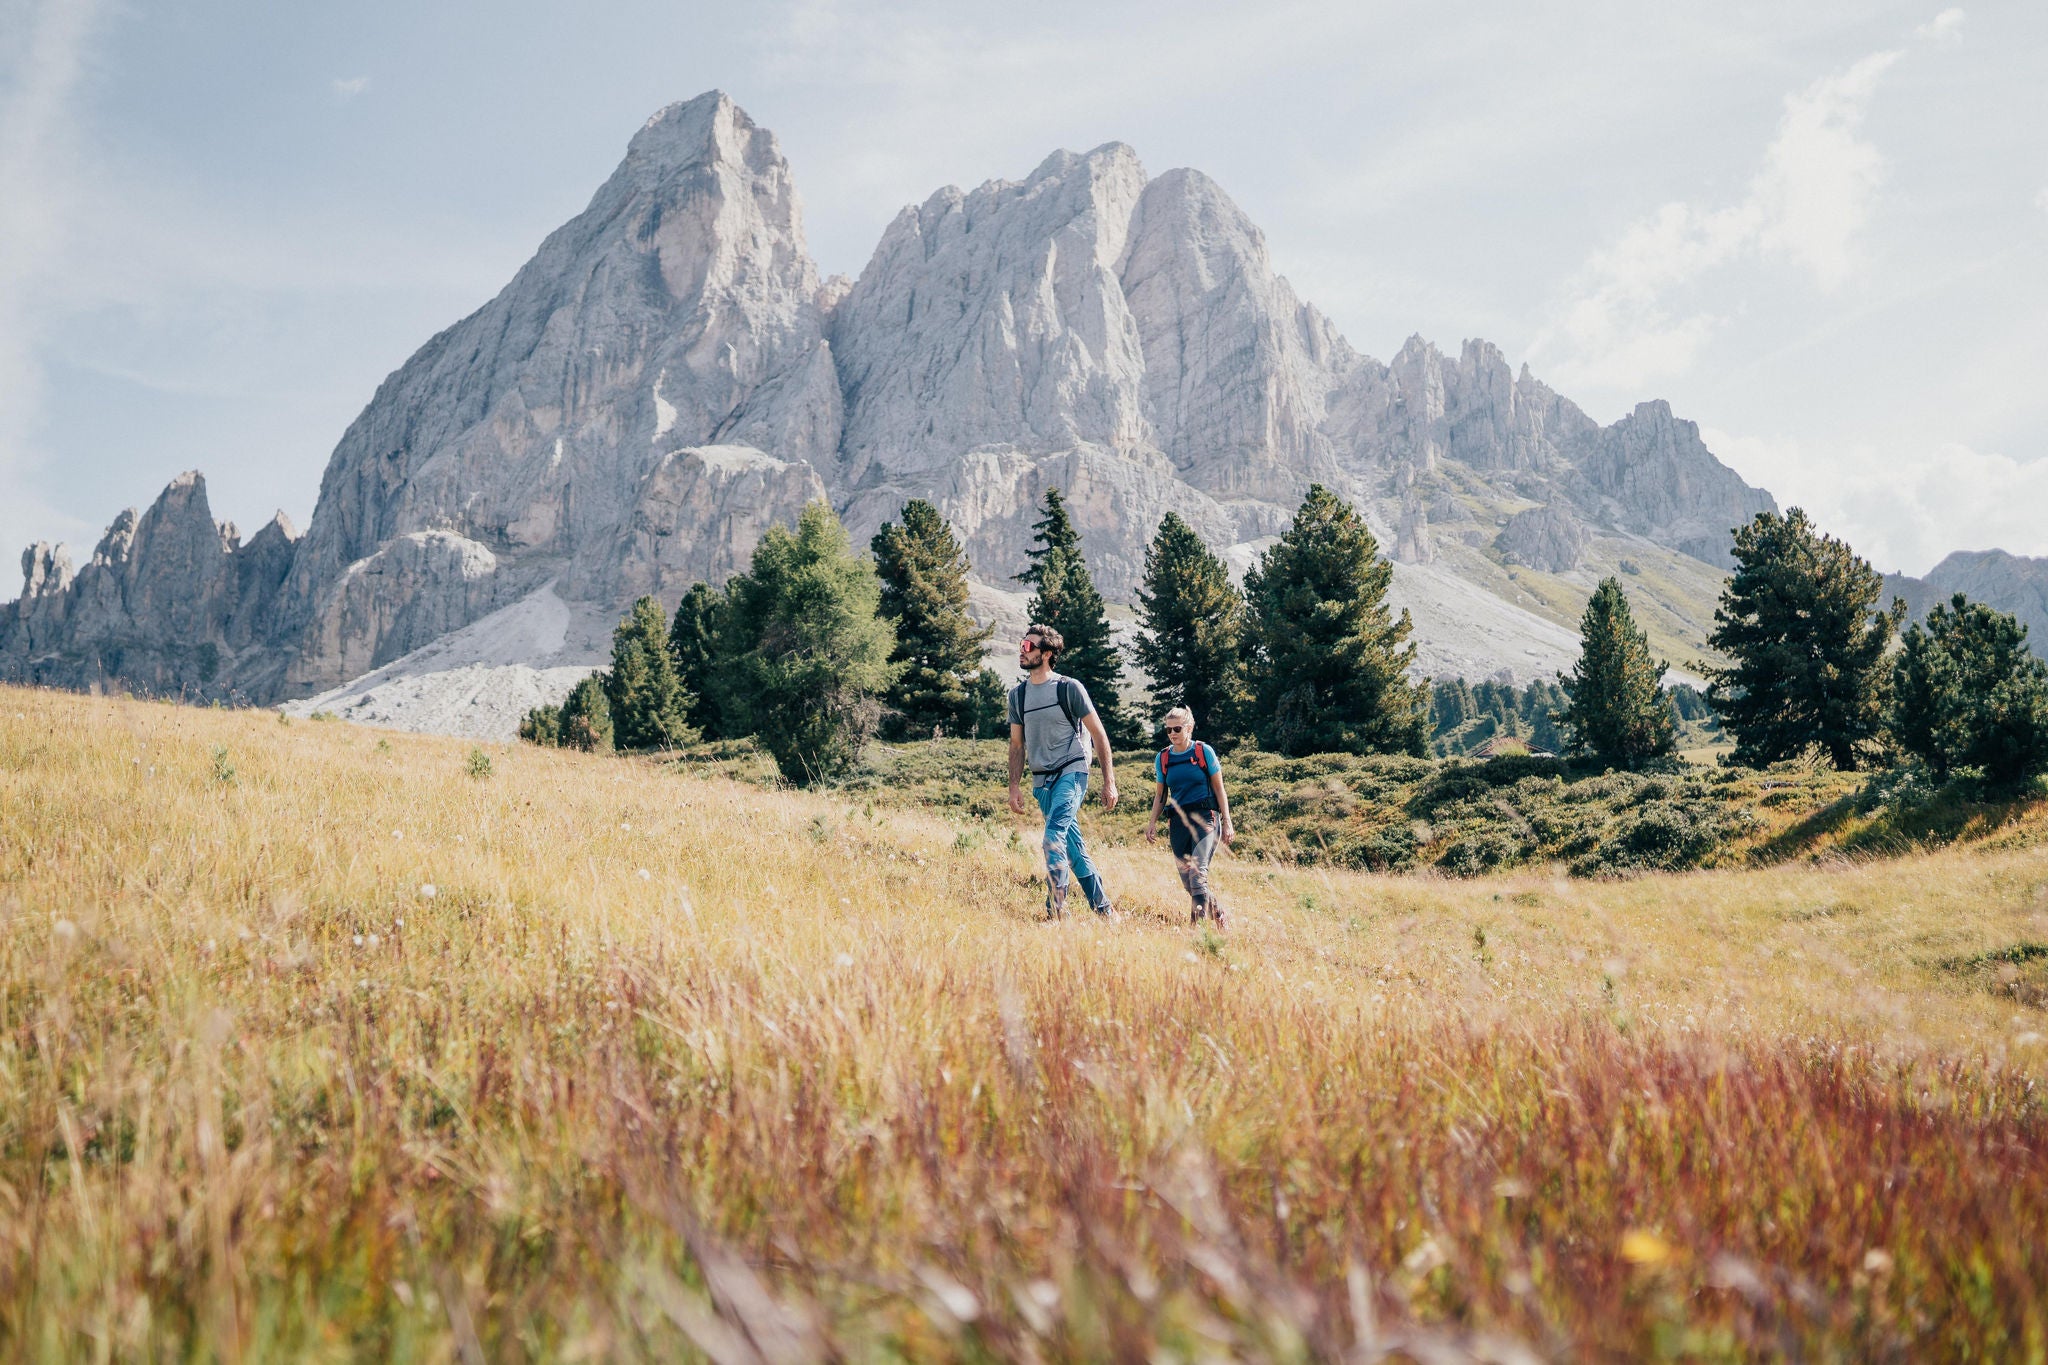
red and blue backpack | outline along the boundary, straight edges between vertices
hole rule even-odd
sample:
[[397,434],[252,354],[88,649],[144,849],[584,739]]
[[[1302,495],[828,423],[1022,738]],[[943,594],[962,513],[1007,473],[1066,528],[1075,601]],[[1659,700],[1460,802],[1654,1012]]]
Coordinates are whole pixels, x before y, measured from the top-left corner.
[[[1192,762],[1203,775],[1210,803],[1215,805],[1215,790],[1208,763],[1206,746],[1200,740],[1194,740],[1189,744],[1193,755]],[[1170,746],[1161,750],[1155,761],[1155,780],[1163,784],[1167,782],[1166,770],[1172,751]]]

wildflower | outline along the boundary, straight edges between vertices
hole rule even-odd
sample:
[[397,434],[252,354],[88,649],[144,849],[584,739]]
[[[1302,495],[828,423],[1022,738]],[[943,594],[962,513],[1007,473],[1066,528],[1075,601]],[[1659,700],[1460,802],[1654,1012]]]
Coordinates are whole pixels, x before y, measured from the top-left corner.
[[1624,1235],[1621,1245],[1621,1254],[1624,1259],[1638,1265],[1655,1265],[1671,1259],[1674,1254],[1674,1248],[1654,1233],[1640,1230],[1632,1230]]
[[420,894],[423,898],[432,899],[436,897],[438,893],[435,885],[431,883],[425,883],[420,888]]
[[373,949],[380,945],[380,936],[374,933],[370,933],[366,938],[367,946]]
[[364,946],[364,938],[362,934],[353,935],[353,946],[360,947]]
[[649,870],[645,868],[639,868],[637,872],[638,877],[643,880],[648,880],[652,877]]
[[841,968],[847,968],[853,966],[854,960],[851,955],[845,952],[841,952],[836,956],[835,961],[836,965]]

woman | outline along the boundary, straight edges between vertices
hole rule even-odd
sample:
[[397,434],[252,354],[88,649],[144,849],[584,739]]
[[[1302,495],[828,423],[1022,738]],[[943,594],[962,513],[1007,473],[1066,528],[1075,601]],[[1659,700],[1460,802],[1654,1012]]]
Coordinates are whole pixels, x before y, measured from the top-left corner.
[[1162,808],[1168,812],[1170,842],[1180,876],[1192,900],[1191,923],[1199,923],[1206,913],[1220,929],[1225,927],[1225,916],[1208,883],[1208,868],[1219,839],[1226,845],[1233,841],[1234,832],[1220,765],[1212,748],[1193,739],[1194,716],[1186,706],[1176,706],[1161,721],[1170,743],[1155,759],[1155,793],[1145,838],[1155,843]]

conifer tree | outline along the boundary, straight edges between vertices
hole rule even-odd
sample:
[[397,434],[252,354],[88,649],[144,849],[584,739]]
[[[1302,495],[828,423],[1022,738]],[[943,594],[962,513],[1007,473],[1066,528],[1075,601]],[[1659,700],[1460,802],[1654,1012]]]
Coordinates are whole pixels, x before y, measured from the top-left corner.
[[1071,521],[1059,488],[1047,489],[1041,520],[1034,523],[1035,545],[1027,554],[1032,563],[1017,579],[1035,587],[1027,609],[1031,621],[1052,626],[1060,632],[1067,645],[1057,664],[1058,672],[1079,680],[1087,689],[1113,745],[1130,747],[1144,743],[1143,730],[1122,704],[1118,686],[1122,660],[1113,643],[1104,599],[1095,587],[1082,554],[1079,536]]
[[1294,756],[1318,752],[1425,754],[1428,730],[1427,687],[1409,682],[1404,673],[1415,657],[1408,612],[1393,620],[1384,596],[1393,574],[1368,527],[1351,507],[1321,485],[1313,485],[1287,532],[1265,554],[1245,582],[1253,642],[1252,693],[1260,747]]
[[2048,668],[2027,647],[2027,627],[2012,616],[1973,602],[1958,592],[1947,606],[1935,605],[1922,625],[1908,627],[1895,663],[1889,714],[1890,734],[1899,747],[1920,758],[1939,779],[1962,769],[1975,769],[1993,789],[2009,789],[2048,769]]
[[[870,542],[881,590],[879,611],[896,629],[896,646],[892,659],[903,671],[885,699],[891,711],[884,724],[895,737],[928,735],[936,728],[955,735],[972,735],[978,730],[977,686],[984,693],[982,651],[994,628],[977,626],[967,612],[969,562],[950,527],[930,502],[914,499],[903,506],[901,526],[886,522]],[[1000,680],[989,677],[999,691]]]
[[603,675],[616,747],[625,750],[670,748],[693,742],[698,737],[688,720],[688,700],[668,645],[668,625],[659,602],[649,595],[638,599],[614,631],[611,668]]
[[1581,622],[1581,655],[1573,673],[1561,681],[1568,703],[1556,720],[1567,731],[1569,752],[1592,755],[1607,766],[1632,770],[1673,750],[1674,712],[1659,684],[1668,664],[1652,657],[1645,633],[1634,623],[1628,600],[1617,578],[1602,579],[1587,605]]
[[1198,727],[1223,740],[1242,722],[1246,694],[1243,672],[1244,601],[1223,563],[1176,513],[1168,511],[1146,553],[1143,582],[1138,593],[1140,630],[1134,645],[1135,660],[1151,680],[1154,700],[1161,707],[1186,706],[1196,715]]
[[719,719],[710,684],[713,662],[719,647],[718,630],[726,604],[726,594],[705,582],[693,583],[679,603],[671,623],[668,639],[669,652],[686,696],[686,709],[689,722],[708,736],[729,738]]
[[789,780],[810,784],[850,769],[880,718],[879,698],[901,670],[889,661],[895,645],[893,627],[876,613],[881,591],[871,562],[852,554],[845,529],[827,504],[815,501],[804,508],[794,533],[772,526],[755,549],[748,571],[730,580],[712,673],[720,720],[729,733],[754,735]]
[[563,704],[560,721],[560,741],[563,746],[595,752],[610,752],[614,748],[612,723],[603,674],[599,671],[578,681]]
[[520,722],[518,733],[520,739],[546,747],[558,747],[563,743],[562,730],[562,707],[558,705],[544,705],[529,710]]
[[1735,571],[1722,592],[1709,644],[1734,660],[1728,668],[1711,670],[1710,702],[1735,740],[1734,762],[1757,767],[1792,758],[1817,745],[1839,770],[1852,770],[1873,747],[1880,730],[1887,673],[1884,653],[1903,606],[1888,614],[1876,612],[1883,578],[1845,543],[1820,533],[1796,506],[1783,516],[1766,511],[1734,532]]

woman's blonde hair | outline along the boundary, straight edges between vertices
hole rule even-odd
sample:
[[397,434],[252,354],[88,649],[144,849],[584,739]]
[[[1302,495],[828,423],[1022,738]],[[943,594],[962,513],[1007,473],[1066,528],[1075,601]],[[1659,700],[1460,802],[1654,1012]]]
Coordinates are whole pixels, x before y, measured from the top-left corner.
[[1161,723],[1162,729],[1166,723],[1178,718],[1184,719],[1191,733],[1194,727],[1194,715],[1190,708],[1183,706],[1175,706],[1167,711],[1162,718]]

